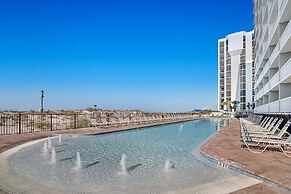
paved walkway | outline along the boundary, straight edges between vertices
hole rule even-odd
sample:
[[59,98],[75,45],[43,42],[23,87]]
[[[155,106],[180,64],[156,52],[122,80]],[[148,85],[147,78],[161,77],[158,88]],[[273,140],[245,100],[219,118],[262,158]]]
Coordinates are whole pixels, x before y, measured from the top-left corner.
[[[213,138],[201,147],[201,151],[208,156],[217,160],[225,164],[234,166],[238,168],[251,173],[267,179],[277,183],[291,189],[291,158],[288,158],[281,153],[276,151],[266,151],[265,153],[259,154],[250,153],[249,151],[241,147],[242,144],[240,135],[240,124],[238,119],[232,119],[229,126],[224,128]],[[265,184],[259,184],[261,185],[256,185],[238,192],[235,192],[236,194],[241,193],[286,193],[285,191],[269,186]]]
[[274,187],[271,186],[264,183],[260,183],[262,184],[259,184],[252,186],[249,187],[235,192],[230,193],[232,194],[289,194],[291,193],[284,190]]

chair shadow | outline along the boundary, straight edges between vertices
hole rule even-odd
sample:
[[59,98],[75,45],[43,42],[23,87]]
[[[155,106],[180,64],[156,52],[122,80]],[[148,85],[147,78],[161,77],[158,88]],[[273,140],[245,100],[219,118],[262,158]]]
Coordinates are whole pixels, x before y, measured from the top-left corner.
[[62,162],[74,159],[76,157],[69,157],[67,158],[65,158],[58,161],[61,162]]
[[57,148],[60,147],[67,145],[65,144],[57,144],[53,146]]
[[56,151],[56,153],[66,152],[64,151],[66,150],[58,150],[60,151]]
[[86,165],[84,165],[84,169],[90,168],[91,167],[101,162],[99,161],[97,161]]
[[129,173],[137,168],[143,164],[137,164],[132,166],[131,165],[128,169],[127,167],[127,172]]

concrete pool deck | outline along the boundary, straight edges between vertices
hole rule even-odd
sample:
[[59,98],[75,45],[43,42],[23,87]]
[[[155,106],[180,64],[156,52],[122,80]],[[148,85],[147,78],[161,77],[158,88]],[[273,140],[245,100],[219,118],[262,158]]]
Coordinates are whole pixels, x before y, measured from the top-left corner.
[[[94,134],[126,130],[131,129],[140,128],[150,126],[154,126],[162,124],[176,123],[178,122],[189,121],[187,120],[178,120],[180,121],[162,122],[150,124],[135,125],[120,127],[114,127],[98,129],[94,128],[78,129],[67,130],[47,132],[41,132],[25,134],[0,136],[0,153],[22,144],[35,140],[47,137],[51,135],[60,134]],[[220,141],[225,142],[225,138],[219,138],[222,134],[226,133],[226,138],[237,140],[238,138],[238,142],[240,150],[247,152],[242,148],[240,148],[239,133],[237,138],[232,134],[228,134],[230,130],[239,132],[239,128],[238,128],[236,128],[236,124],[239,127],[239,122],[238,124],[236,120],[232,120],[229,127],[223,129],[213,138],[205,144],[201,149],[206,155],[210,155],[217,159],[228,158],[223,155],[220,157],[220,152],[227,155],[229,154],[229,150],[232,146],[234,150],[238,146],[237,144],[234,148],[232,142],[228,144],[224,143],[222,147],[219,148]],[[232,192],[238,194],[251,193],[287,193],[289,192],[264,184],[259,181],[255,184],[250,184],[249,186],[238,191]],[[272,168],[272,172],[275,173],[274,176],[285,176],[279,171],[277,171]],[[249,165],[242,164],[245,168],[254,163],[250,160],[245,159],[246,163],[249,163]],[[291,160],[287,158],[282,156],[282,159]],[[289,181],[290,179],[290,170],[286,173],[289,174]],[[285,166],[290,166],[291,162],[291,161]],[[0,194],[4,194],[4,192],[0,190]],[[228,153],[224,153],[226,149]],[[260,154],[259,158],[263,157]],[[231,161],[231,156],[228,161]],[[212,147],[213,145],[219,147]],[[234,154],[240,154],[239,152]],[[189,120],[194,120],[193,118]],[[274,154],[279,154],[275,153],[271,152]],[[218,152],[216,152],[218,148]]]
[[[281,152],[273,151],[266,151],[265,153],[259,154],[250,153],[247,149],[241,147],[242,143],[240,140],[241,139],[240,132],[240,124],[238,119],[231,119],[229,126],[223,128],[211,139],[203,145],[200,149],[202,153],[209,157],[218,161],[222,164],[232,166],[243,171],[247,172],[271,181],[286,188],[291,189],[291,158],[284,156]],[[268,185],[264,183],[259,184],[234,193],[290,193],[290,192]]]

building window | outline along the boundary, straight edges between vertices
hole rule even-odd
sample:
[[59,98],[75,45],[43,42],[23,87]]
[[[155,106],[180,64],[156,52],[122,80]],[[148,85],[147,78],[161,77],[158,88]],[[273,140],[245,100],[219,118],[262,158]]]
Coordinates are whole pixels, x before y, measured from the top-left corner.
[[219,43],[220,47],[224,47],[224,41],[223,41]]
[[245,63],[246,61],[246,56],[241,56],[240,59],[241,63]]
[[227,59],[226,62],[226,64],[231,64],[231,59]]
[[231,65],[227,65],[226,67],[226,71],[231,71]]
[[220,54],[220,60],[224,60],[224,54]]
[[221,54],[224,53],[224,48],[220,48],[220,52]]
[[227,85],[226,88],[226,90],[230,91],[231,89],[231,85]]
[[226,79],[226,83],[229,84],[231,83],[231,78],[227,77]]

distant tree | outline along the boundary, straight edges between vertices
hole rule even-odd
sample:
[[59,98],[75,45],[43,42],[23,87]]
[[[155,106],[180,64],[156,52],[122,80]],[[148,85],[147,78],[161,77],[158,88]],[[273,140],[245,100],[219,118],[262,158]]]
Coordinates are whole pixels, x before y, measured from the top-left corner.
[[203,110],[199,113],[204,114],[210,114],[214,111],[210,109],[206,109],[204,110]]

